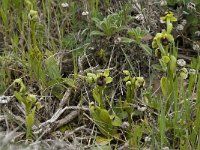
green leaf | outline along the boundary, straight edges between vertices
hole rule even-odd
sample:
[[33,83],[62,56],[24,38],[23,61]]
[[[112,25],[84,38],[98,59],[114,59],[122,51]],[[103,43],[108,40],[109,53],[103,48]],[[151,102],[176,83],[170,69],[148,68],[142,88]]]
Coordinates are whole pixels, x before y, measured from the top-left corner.
[[177,72],[176,71],[176,66],[177,62],[176,64],[177,60],[176,57],[172,55],[170,55],[170,71],[173,73]]
[[162,77],[160,81],[160,85],[163,95],[166,96],[168,95],[168,86],[169,88],[167,77]]
[[100,97],[99,92],[97,87],[96,86],[93,90],[93,97],[97,103],[98,102],[100,105]]
[[93,73],[87,73],[87,77],[92,77],[95,82],[96,82],[97,79],[97,75]]
[[90,103],[90,112],[95,123],[100,131],[105,137],[109,138],[114,135],[117,134],[117,131],[112,124],[112,119],[111,121],[109,113],[108,111],[97,106],[91,105]]
[[103,32],[95,30],[96,31],[92,31],[90,34],[90,36],[103,36],[107,35],[103,33]]
[[122,43],[129,43],[127,44],[135,42],[135,40],[125,37],[120,37],[121,40],[119,41]]
[[32,133],[32,128],[34,124],[34,120],[35,112],[36,107],[34,107],[31,112],[32,113],[29,113],[26,117],[26,124],[27,128],[26,137],[27,138],[31,137]]
[[74,80],[69,78],[64,78],[64,83],[65,83],[70,86],[74,88],[76,88]]
[[[101,146],[93,147],[92,146],[91,150],[112,150],[111,146],[109,145],[99,145]],[[97,143],[99,143],[98,141]],[[101,142],[100,141],[100,143],[101,143]]]
[[147,56],[152,56],[152,49],[146,44],[144,44],[140,43],[140,47],[145,51]]
[[103,74],[105,77],[108,77],[110,72],[109,69],[105,69],[105,70]]
[[163,67],[159,64],[154,64],[153,63],[152,68],[159,71],[163,71],[162,68]]
[[106,123],[111,125],[112,123],[112,122],[110,118],[109,112],[107,110],[103,109],[101,109],[100,114],[99,113],[101,121],[105,122]]
[[106,84],[108,84],[112,82],[113,81],[112,77],[107,77],[105,78],[106,80]]
[[48,74],[50,78],[54,80],[61,79],[62,75],[61,77],[61,73],[58,65],[54,56],[49,56],[51,57],[47,58],[46,63],[46,69]]
[[15,91],[14,94],[17,100],[25,104],[26,105],[27,101],[26,103],[26,99],[21,96],[20,92]]
[[121,119],[116,115],[110,115],[110,119],[112,120],[112,125],[115,126],[121,127],[122,123]]
[[[106,145],[109,144],[112,141],[112,138],[104,138],[105,137],[97,136],[96,141],[95,143],[100,145]],[[105,150],[104,148],[103,150]],[[105,148],[105,147],[104,147]]]

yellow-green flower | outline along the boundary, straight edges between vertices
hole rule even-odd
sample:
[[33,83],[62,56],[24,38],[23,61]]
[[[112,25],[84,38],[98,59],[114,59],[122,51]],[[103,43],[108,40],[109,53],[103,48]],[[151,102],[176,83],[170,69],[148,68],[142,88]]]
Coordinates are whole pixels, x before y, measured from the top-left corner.
[[90,84],[93,83],[97,83],[97,85],[102,86],[103,86],[112,82],[114,80],[110,77],[109,76],[109,70],[107,69],[102,73],[96,73],[98,74],[91,73],[87,73],[86,81]]
[[176,16],[175,18],[173,12],[169,11],[167,12],[165,12],[165,16],[164,17],[160,17],[161,20],[165,22],[167,22],[168,19],[171,23],[172,22],[178,21],[177,20]]
[[153,40],[152,45],[153,48],[158,48],[159,46],[159,44],[164,44],[164,46],[166,46],[165,43],[162,43],[163,40],[166,40],[170,42],[173,42],[174,40],[173,36],[164,30],[160,33],[157,33]]
[[160,18],[162,21],[166,22],[167,26],[167,32],[170,33],[171,33],[173,26],[171,22],[177,21],[177,18],[173,16],[175,15],[170,11],[165,13],[167,14],[165,16]]

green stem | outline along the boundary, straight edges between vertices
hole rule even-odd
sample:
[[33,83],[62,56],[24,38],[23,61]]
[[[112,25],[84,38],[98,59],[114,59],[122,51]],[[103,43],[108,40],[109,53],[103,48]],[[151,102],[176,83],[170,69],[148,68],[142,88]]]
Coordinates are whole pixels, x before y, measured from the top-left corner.
[[172,25],[170,21],[170,19],[167,19],[166,23],[167,25],[167,33],[169,33],[170,34],[172,29]]
[[161,41],[157,41],[158,46],[162,54],[162,55],[166,56],[166,52],[161,43],[159,42]]
[[33,21],[31,21],[31,30],[33,43],[34,48],[37,47],[36,34],[35,35],[36,30],[35,32],[36,23]]
[[127,96],[126,96],[128,104],[129,103],[131,103],[131,85],[128,85],[127,88]]
[[99,91],[100,103],[100,107],[103,108],[104,108],[103,99],[103,87],[99,86]]

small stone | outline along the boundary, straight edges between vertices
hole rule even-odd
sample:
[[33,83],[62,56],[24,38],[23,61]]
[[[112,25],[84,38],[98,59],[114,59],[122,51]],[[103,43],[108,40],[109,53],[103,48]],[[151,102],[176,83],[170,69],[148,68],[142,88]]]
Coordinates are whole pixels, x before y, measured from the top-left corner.
[[86,16],[90,13],[88,11],[84,11],[83,13],[82,11],[82,16]]
[[184,18],[181,22],[181,23],[184,27],[187,23],[187,20],[185,19]]
[[200,37],[200,31],[196,31],[195,34],[196,37]]
[[167,1],[165,0],[161,0],[160,3],[161,8],[162,6],[166,6],[167,5]]
[[150,142],[151,141],[151,137],[147,136],[146,136],[144,140],[146,141],[144,142]]
[[187,72],[191,75],[195,75],[196,74],[196,70],[194,69],[189,69],[189,72]]
[[67,3],[63,3],[60,5],[64,8],[70,7],[69,6],[69,4]]
[[182,31],[184,28],[185,27],[181,24],[178,24],[176,28],[177,30]]
[[191,11],[196,11],[196,7],[195,3],[191,2],[190,1],[187,5],[187,9]]
[[193,45],[193,50],[197,51],[200,50],[200,45],[194,42]]
[[148,108],[144,106],[145,107],[138,107],[138,110],[142,112],[143,112]]
[[127,129],[131,126],[130,125],[128,122],[123,122],[121,127],[123,128],[121,129]]
[[182,67],[184,67],[186,65],[186,61],[183,59],[178,59],[177,62],[178,65]]
[[144,19],[144,18],[143,14],[137,14],[135,17],[136,20],[139,21],[143,21]]
[[162,150],[170,150],[169,147],[163,147]]

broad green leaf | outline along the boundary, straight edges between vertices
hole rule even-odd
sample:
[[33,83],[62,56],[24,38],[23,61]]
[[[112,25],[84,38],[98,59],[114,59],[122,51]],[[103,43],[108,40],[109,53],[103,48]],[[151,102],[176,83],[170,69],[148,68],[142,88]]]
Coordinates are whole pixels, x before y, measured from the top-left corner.
[[96,86],[93,90],[93,97],[97,103],[98,102],[100,105],[100,97],[99,92],[97,87]]
[[144,50],[147,55],[148,56],[152,56],[152,49],[146,44],[144,44],[140,43],[140,47]]
[[95,143],[101,145],[106,145],[110,143],[112,139],[113,138],[106,138],[99,136],[97,136],[96,141]]
[[110,72],[109,69],[105,69],[105,70],[103,74],[105,77],[108,77]]
[[93,119],[95,123],[100,131],[105,137],[109,138],[115,134],[117,134],[117,132],[116,128],[112,128],[114,127],[112,124],[112,120],[111,122],[110,116],[108,111],[97,106],[91,105],[90,103],[90,112]]
[[92,77],[94,81],[95,83],[97,79],[97,75],[93,73],[87,73],[87,77]]
[[106,124],[111,125],[112,123],[111,119],[110,118],[109,112],[107,110],[103,109],[101,109],[100,114],[99,113],[101,121],[105,122]]
[[46,69],[48,74],[50,78],[54,80],[61,79],[62,75],[61,77],[61,73],[58,65],[54,56],[49,56],[51,57],[47,58],[46,63]]
[[135,40],[125,37],[120,37],[120,42],[125,43],[131,43],[135,42]]
[[112,82],[113,80],[113,78],[111,77],[107,77],[105,78],[106,80],[106,84],[108,84]]
[[69,78],[64,78],[64,83],[65,83],[70,86],[74,88],[76,88],[74,80]]
[[110,117],[112,121],[112,125],[115,126],[121,127],[122,123],[121,119],[116,115],[111,115]]
[[160,81],[160,85],[163,95],[166,96],[168,95],[168,88],[169,84],[168,86],[168,81],[166,77],[162,77]]
[[171,55],[170,56],[170,70],[173,74],[174,73],[176,72],[176,68],[177,60],[175,56]]

